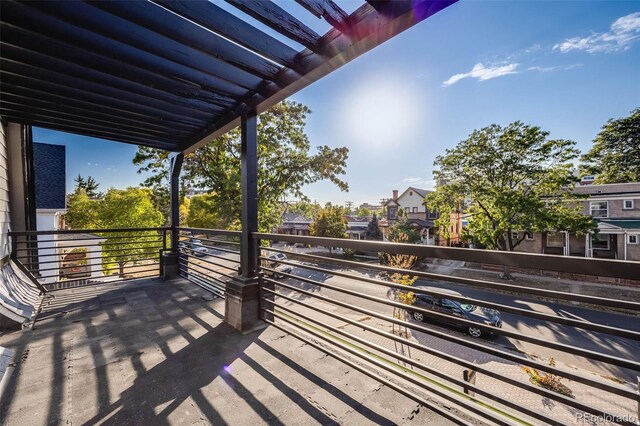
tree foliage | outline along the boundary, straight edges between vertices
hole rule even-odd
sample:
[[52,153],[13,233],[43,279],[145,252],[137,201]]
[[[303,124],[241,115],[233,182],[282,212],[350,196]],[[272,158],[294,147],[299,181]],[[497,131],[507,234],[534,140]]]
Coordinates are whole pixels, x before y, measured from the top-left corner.
[[383,235],[380,229],[378,219],[376,214],[374,213],[371,220],[368,224],[367,229],[365,236],[366,240],[383,240]]
[[93,199],[102,197],[102,193],[98,192],[99,185],[92,176],[88,176],[86,180],[79,174],[73,179],[76,184],[75,192],[84,191],[88,197]]
[[[153,206],[151,199],[151,190],[142,188],[129,188],[125,190],[109,189],[102,200],[91,200],[83,189],[70,196],[66,217],[66,221],[72,229],[148,228],[160,227],[163,223],[162,213]],[[154,231],[144,232],[96,233],[107,239],[103,244],[103,267],[107,273],[112,269],[112,265],[118,265],[120,274],[124,274],[124,268],[127,263],[156,256],[158,251],[158,232]]]
[[288,208],[288,212],[298,214],[303,216],[309,219],[314,219],[320,210],[322,208],[318,205],[305,200],[302,200],[292,204]]
[[[397,219],[388,227],[387,238],[390,242],[410,244],[417,244],[420,240],[420,235],[419,231],[408,223],[408,218],[407,213],[401,209],[398,212]],[[398,268],[409,269],[416,265],[418,261],[418,257],[412,255],[396,254],[380,253],[379,256],[381,263]],[[395,274],[391,277],[393,281],[406,284],[405,280],[402,275]],[[411,282],[415,281],[415,277]]]
[[345,218],[344,217],[343,208],[339,206],[329,206],[320,210],[317,215],[314,222],[309,227],[309,233],[314,236],[329,238],[347,238],[346,230],[347,230]]
[[636,182],[640,182],[640,108],[636,108],[628,117],[609,120],[596,137],[592,147],[581,159],[582,163],[580,168],[582,175],[595,175],[595,183],[600,184]]
[[188,224],[190,227],[201,228],[218,229],[224,227],[216,213],[214,205],[218,198],[213,195],[215,194],[207,194],[197,195],[190,198],[188,214]]
[[[316,153],[311,153],[311,145],[305,132],[306,118],[310,111],[306,106],[295,102],[283,101],[260,115],[258,122],[258,175],[259,227],[261,231],[272,231],[280,222],[283,211],[281,201],[286,195],[304,198],[303,186],[322,180],[329,180],[341,190],[348,191],[348,185],[338,177],[345,173],[348,148],[318,147]],[[208,144],[185,156],[182,175],[183,185],[187,181],[191,187],[210,190],[212,212],[225,228],[240,229],[241,192],[240,129],[234,129]],[[166,187],[168,183],[169,164],[167,152],[140,146],[133,161],[139,168],[139,173],[147,172],[152,174],[143,184],[149,187]]]
[[[548,139],[549,133],[537,127],[526,125],[518,121],[504,127],[495,124],[473,132],[467,139],[460,142],[455,148],[447,150],[445,155],[436,157],[434,177],[439,184],[434,192],[424,198],[430,209],[435,207],[440,213],[439,225],[443,234],[450,225],[450,214],[466,201],[469,218],[468,231],[476,244],[492,249],[513,250],[525,239],[525,232],[539,232],[550,230],[584,233],[594,228],[593,218],[582,215],[578,196],[572,193],[577,180],[572,172],[573,162],[579,155],[572,140]],[[518,239],[513,239],[513,231],[520,231]]]
[[365,207],[359,207],[355,213],[357,217],[370,217],[372,214],[371,210]]

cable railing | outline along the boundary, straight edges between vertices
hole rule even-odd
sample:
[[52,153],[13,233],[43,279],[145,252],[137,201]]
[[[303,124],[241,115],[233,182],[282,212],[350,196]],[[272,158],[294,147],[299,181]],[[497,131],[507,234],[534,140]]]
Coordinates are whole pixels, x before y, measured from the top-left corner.
[[220,297],[224,297],[226,286],[226,281],[238,275],[238,268],[240,264],[240,231],[234,231],[181,227],[178,231],[178,243],[179,261],[178,270],[180,276]]
[[91,285],[110,283],[133,279],[156,277],[160,275],[161,253],[168,249],[169,228],[160,227],[156,228],[132,228],[9,232],[12,245],[12,257],[23,271],[30,274],[48,291]]
[[[360,364],[364,373],[404,390],[420,404],[426,399],[440,407],[454,405],[463,412],[496,424],[580,424],[579,419],[604,419],[615,424],[636,424],[640,402],[635,376],[640,373],[640,349],[640,300],[620,300],[517,285],[507,281],[497,282],[337,258],[326,253],[310,253],[272,245],[277,242],[297,243],[314,247],[336,247],[370,253],[385,253],[431,258],[436,257],[524,268],[540,268],[555,271],[635,279],[640,279],[640,263],[610,260],[569,258],[561,256],[533,255],[452,248],[256,233],[254,237],[273,244],[261,254],[262,312],[264,320],[339,359]],[[603,309],[623,310],[626,321],[613,324],[597,321]],[[461,311],[460,307],[477,312],[497,312],[501,319],[484,321]],[[498,294],[513,295],[511,304],[496,298]],[[560,308],[543,310],[538,308],[548,302]],[[571,366],[575,359],[580,365],[597,366],[577,368]],[[402,278],[411,278],[412,285],[403,284]],[[579,315],[573,313],[577,303],[581,303]],[[488,335],[488,340],[472,337]],[[460,291],[451,291],[452,284]]]

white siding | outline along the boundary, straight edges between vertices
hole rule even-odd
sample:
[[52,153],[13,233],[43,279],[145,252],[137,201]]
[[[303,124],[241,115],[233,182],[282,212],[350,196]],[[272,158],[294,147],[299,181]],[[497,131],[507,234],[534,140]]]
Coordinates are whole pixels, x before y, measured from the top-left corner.
[[10,224],[9,205],[8,164],[8,160],[6,139],[6,128],[0,119],[0,257],[6,256],[10,251],[10,244],[8,234]]
[[415,207],[417,213],[425,213],[426,209],[424,205],[424,198],[416,192],[410,189],[404,192],[397,200],[398,203],[402,209],[409,208],[409,213],[414,212]]

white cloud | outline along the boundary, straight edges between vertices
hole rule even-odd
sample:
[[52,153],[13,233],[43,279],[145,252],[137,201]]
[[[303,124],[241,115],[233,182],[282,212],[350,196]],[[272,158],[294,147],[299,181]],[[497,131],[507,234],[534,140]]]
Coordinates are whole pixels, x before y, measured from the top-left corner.
[[548,72],[561,71],[565,71],[573,69],[582,67],[584,65],[582,64],[573,64],[569,65],[549,66],[532,66],[527,69],[530,71]]
[[443,86],[449,86],[454,84],[465,78],[475,78],[481,81],[483,81],[511,74],[517,73],[518,63],[513,63],[505,65],[487,67],[481,63],[477,63],[470,72],[452,75],[447,81],[443,82]]
[[407,184],[408,186],[412,186],[417,187],[423,189],[433,189],[435,186],[435,181],[431,179],[428,179],[420,177],[408,177],[403,179],[403,182]]
[[554,45],[553,50],[558,50],[563,53],[575,50],[583,50],[592,53],[608,53],[627,50],[632,43],[640,39],[640,12],[636,12],[622,17],[616,20],[610,27],[610,31],[602,33],[595,33],[586,37],[577,37],[569,38],[562,42]]

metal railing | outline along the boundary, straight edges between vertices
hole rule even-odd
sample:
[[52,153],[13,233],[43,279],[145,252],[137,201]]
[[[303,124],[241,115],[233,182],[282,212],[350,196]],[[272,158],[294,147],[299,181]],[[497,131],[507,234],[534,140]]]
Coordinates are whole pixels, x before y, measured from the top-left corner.
[[12,257],[23,271],[28,272],[48,291],[134,279],[159,276],[160,272],[161,253],[168,249],[168,232],[171,228],[123,228],[118,229],[65,230],[9,232],[12,246]]
[[[278,257],[263,253],[261,257],[262,284],[261,311],[266,322],[288,332],[459,423],[466,421],[441,407],[453,403],[462,412],[495,424],[580,424],[579,419],[604,419],[617,424],[636,424],[640,402],[635,376],[640,372],[640,352],[633,354],[606,350],[615,343],[627,347],[640,348],[640,300],[624,300],[558,291],[494,281],[405,269],[271,246],[268,253],[282,253],[289,257]],[[365,252],[437,258],[630,279],[640,279],[640,262],[574,258],[441,247],[255,233],[254,238],[276,242],[298,243],[316,247],[337,247]],[[501,311],[506,327],[449,314],[436,306],[412,305],[416,296],[437,300],[447,299],[476,309]],[[585,364],[597,364],[600,371],[623,372],[635,378],[629,383],[595,374],[588,369],[575,369],[544,354],[564,354]],[[613,325],[587,319],[602,317],[600,309],[624,310],[628,323]],[[528,331],[527,327],[514,327],[510,322],[525,324],[529,321],[556,331],[556,338]],[[458,327],[497,337],[488,341],[450,331],[452,322]],[[602,343],[596,349],[566,337],[569,331]],[[536,356],[506,347],[504,343],[518,347],[525,343],[536,349]],[[515,295],[511,303],[495,301],[497,294]],[[467,289],[474,297],[446,289],[452,285]],[[410,277],[419,281],[408,287],[397,277]],[[548,302],[560,307],[556,310],[539,308]],[[581,303],[581,315],[571,314],[577,303]],[[426,322],[417,322],[410,317],[415,314]],[[485,363],[474,362],[476,357],[484,359]],[[505,364],[511,367],[492,368]]]
[[240,231],[234,231],[180,227],[178,233],[179,275],[186,279],[220,297],[224,297],[226,285],[224,281],[238,275],[238,269],[240,262]]

